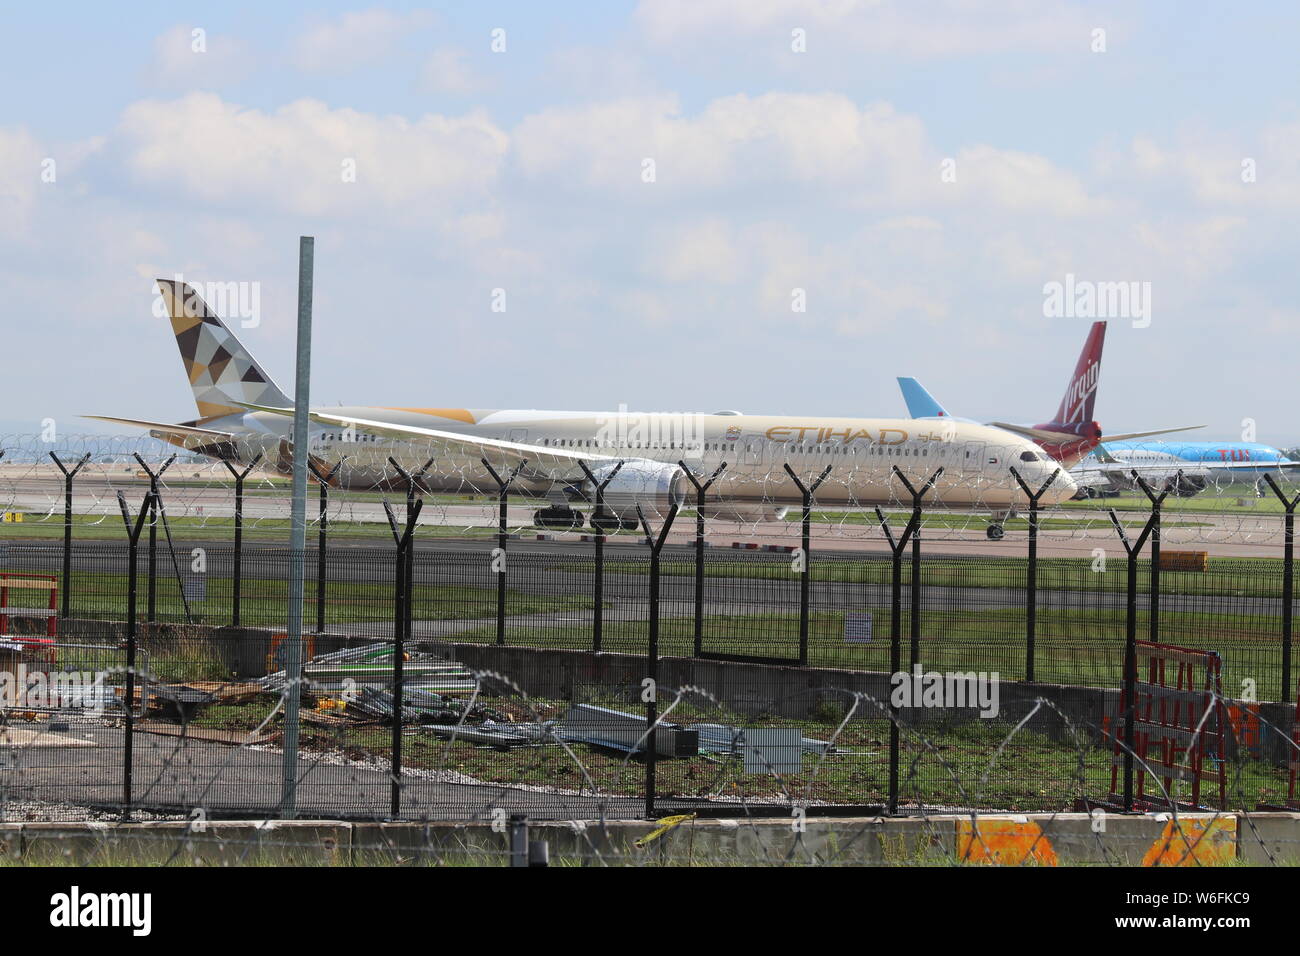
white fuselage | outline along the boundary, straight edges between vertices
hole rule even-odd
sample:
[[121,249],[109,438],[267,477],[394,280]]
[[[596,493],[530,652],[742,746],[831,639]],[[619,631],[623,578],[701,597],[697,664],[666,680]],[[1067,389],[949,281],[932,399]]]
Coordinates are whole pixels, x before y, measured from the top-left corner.
[[[899,419],[763,416],[730,414],[593,412],[339,407],[320,412],[538,447],[538,463],[519,477],[519,490],[553,498],[556,488],[583,479],[574,461],[544,461],[548,450],[668,464],[684,463],[692,472],[710,474],[724,462],[727,466],[715,489],[717,496],[741,505],[797,505],[802,496],[786,465],[807,485],[829,466],[831,470],[815,496],[819,504],[870,505],[911,501],[895,469],[917,488],[942,467],[926,504],[999,511],[1024,506],[1026,499],[1010,470],[1013,466],[1027,485],[1036,490],[1059,468],[1034,443],[1002,430],[977,424]],[[400,487],[403,483],[390,458],[410,472],[432,459],[424,486],[435,491],[491,491],[497,487],[475,451],[454,451],[418,440],[401,440],[352,429],[311,424],[310,454],[327,468],[344,459],[336,481],[351,488]],[[205,427],[229,430],[242,440],[241,460],[259,451],[283,469],[287,463],[291,420],[275,414],[251,412],[206,422]],[[1041,501],[1045,505],[1070,498],[1077,486],[1063,470]]]

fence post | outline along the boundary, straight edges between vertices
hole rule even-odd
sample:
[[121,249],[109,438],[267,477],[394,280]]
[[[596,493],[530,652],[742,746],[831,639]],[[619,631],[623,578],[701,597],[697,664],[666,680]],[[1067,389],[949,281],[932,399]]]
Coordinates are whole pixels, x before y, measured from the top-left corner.
[[727,462],[723,461],[706,481],[701,484],[682,459],[677,463],[696,490],[695,580],[693,639],[693,653],[697,658],[702,652],[702,628],[704,577],[704,547],[705,525],[703,511],[706,492],[727,467]]
[[[406,518],[411,520],[416,499],[416,493],[420,482],[435,459],[431,456],[415,473],[408,473],[391,456],[387,459],[405,480],[406,484]],[[414,561],[412,548],[407,556],[406,567],[406,589],[408,601],[413,611],[414,599],[414,592],[413,569]],[[411,634],[411,626],[408,619],[405,637],[410,638]]]
[[241,472],[236,470],[227,459],[221,460],[235,480],[234,541],[234,548],[232,574],[232,626],[239,626],[241,618],[242,572],[242,529],[244,480],[262,458],[262,453],[258,452],[247,467]]
[[[48,453],[64,476],[65,505],[63,547],[61,597],[61,606],[60,617],[66,620],[69,616],[70,597],[71,547],[72,535],[73,481],[77,474],[92,456],[87,452],[70,471],[65,466],[54,451]],[[0,451],[1,458],[4,451]]]
[[507,546],[507,519],[509,486],[519,472],[526,464],[526,460],[520,461],[504,480],[498,474],[485,457],[481,461],[498,486],[499,507],[497,547],[493,562],[497,567],[497,626],[496,645],[504,645],[507,568],[506,558]]
[[[893,466],[893,473],[901,479],[913,497],[914,507],[900,537],[896,541],[881,507],[874,509],[890,546],[892,562],[891,593],[891,658],[891,682],[901,671],[901,556],[919,525],[921,514],[918,504],[944,470],[939,467],[917,492],[897,466]],[[897,814],[899,782],[898,778],[900,747],[898,708],[890,694],[890,740],[888,813]]]
[[385,500],[384,509],[396,544],[393,673],[393,721],[391,741],[391,769],[390,814],[396,820],[400,815],[401,793],[402,745],[401,737],[404,700],[404,667],[405,641],[411,629],[412,604],[409,586],[411,580],[410,565],[413,533],[423,504],[422,500],[415,500],[407,512],[405,526],[400,530],[390,505]]
[[1158,505],[1168,493],[1168,487],[1157,498],[1144,479],[1133,469],[1132,475],[1154,505],[1152,514],[1148,518],[1136,542],[1131,543],[1114,509],[1109,509],[1109,514],[1127,556],[1126,638],[1124,674],[1124,786],[1123,803],[1125,812],[1132,812],[1133,800],[1135,697],[1137,673],[1136,646],[1137,598],[1137,558],[1158,520]]
[[[601,652],[603,636],[603,548],[605,537],[603,529],[593,524],[594,552],[595,560],[593,594],[594,601],[593,616],[593,651]],[[587,478],[593,484],[595,497],[595,514],[603,513],[605,488],[621,469],[625,461],[620,460],[608,476],[602,481],[597,481],[585,461],[579,460],[579,464]]]
[[343,456],[328,472],[322,473],[314,461],[309,457],[308,466],[312,474],[319,482],[318,551],[316,610],[316,634],[324,633],[326,582],[328,489],[330,482],[348,456]]
[[646,762],[645,791],[646,818],[653,818],[655,813],[657,755],[656,729],[658,718],[657,698],[658,694],[658,655],[660,574],[660,553],[679,510],[680,505],[674,500],[657,537],[653,535],[641,508],[637,505],[638,518],[651,545],[646,671],[649,682],[649,691],[646,709],[647,735],[645,741]]
[[1282,599],[1282,674],[1279,701],[1284,702],[1290,700],[1292,693],[1291,683],[1292,617],[1294,566],[1294,511],[1300,500],[1300,493],[1290,500],[1285,496],[1270,474],[1266,472],[1264,478],[1285,508],[1284,525],[1284,549]]
[[137,554],[139,538],[145,522],[150,519],[155,503],[153,492],[147,493],[135,522],[132,522],[124,494],[118,490],[117,498],[129,541],[128,566],[126,644],[127,660],[126,664],[125,711],[125,734],[123,760],[123,812],[125,817],[129,817],[131,810],[133,774],[133,755],[135,674],[137,650],[137,628],[136,615],[138,566]]
[[1029,501],[1028,560],[1026,578],[1026,682],[1035,681],[1035,657],[1037,602],[1037,541],[1039,502],[1041,497],[1061,473],[1061,469],[1056,469],[1036,492],[1031,492],[1014,466],[1009,469]]
[[805,486],[787,462],[784,469],[800,491],[802,498],[801,545],[802,563],[800,586],[799,663],[800,667],[808,664],[810,584],[811,565],[810,552],[811,501],[812,496],[831,471],[831,466],[827,466],[810,486]]
[[[156,535],[157,515],[153,514],[149,523],[147,609],[147,621],[152,622],[156,620]],[[174,453],[155,473],[144,460],[138,452],[133,455],[149,478],[149,493],[153,500],[156,511],[160,502],[158,480],[177,457]]]
[[1149,574],[1149,640],[1153,643],[1159,643],[1160,556],[1161,504],[1171,488],[1178,487],[1181,483],[1183,473],[1181,469],[1176,474],[1175,480],[1157,497],[1145,481],[1141,481],[1140,485],[1150,501],[1152,510],[1149,520],[1151,524],[1151,552]]

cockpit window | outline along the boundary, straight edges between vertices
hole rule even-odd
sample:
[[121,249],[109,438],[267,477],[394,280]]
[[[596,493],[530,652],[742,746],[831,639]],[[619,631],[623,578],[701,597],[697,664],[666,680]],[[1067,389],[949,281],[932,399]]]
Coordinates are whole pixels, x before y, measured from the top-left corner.
[[1023,451],[1020,456],[1020,460],[1024,462],[1029,462],[1041,460],[1040,456],[1036,453],[1032,451]]

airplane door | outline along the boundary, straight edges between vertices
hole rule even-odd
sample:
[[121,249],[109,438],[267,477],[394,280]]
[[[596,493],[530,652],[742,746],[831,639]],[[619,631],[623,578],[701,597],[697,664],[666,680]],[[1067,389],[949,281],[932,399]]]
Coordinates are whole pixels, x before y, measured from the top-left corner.
[[514,428],[509,433],[508,440],[512,442],[521,443],[527,443],[528,439],[528,430],[525,428]]
[[977,477],[984,472],[987,449],[985,443],[968,443],[964,447],[961,465],[961,473],[966,476]]

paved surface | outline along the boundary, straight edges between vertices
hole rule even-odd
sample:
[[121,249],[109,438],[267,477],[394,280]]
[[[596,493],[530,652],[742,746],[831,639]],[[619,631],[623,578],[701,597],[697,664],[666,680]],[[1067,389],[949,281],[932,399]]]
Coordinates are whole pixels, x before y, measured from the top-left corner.
[[[1281,515],[1253,513],[1247,498],[1247,505],[1230,514],[1169,512],[1164,533],[1165,547],[1194,547],[1218,556],[1276,557],[1281,555],[1283,528]],[[8,475],[0,465],[0,507],[59,517],[63,508],[63,483],[53,466],[10,465]],[[74,512],[120,521],[116,491],[123,489],[133,510],[138,507],[148,484],[135,478],[138,467],[121,465],[109,472],[83,472],[74,484]],[[1052,512],[1050,516],[1088,520],[1087,527],[1041,530],[1039,547],[1041,556],[1088,556],[1096,546],[1118,554],[1122,552],[1104,505],[1098,508]],[[970,514],[968,527],[931,529],[926,533],[953,555],[1023,556],[1027,531],[1010,531],[1001,542],[986,538],[987,515]],[[233,489],[226,487],[196,487],[178,483],[165,487],[165,504],[169,517],[231,518],[234,510]],[[708,537],[718,546],[735,542],[785,545],[799,545],[800,530],[797,522],[739,522],[709,519],[706,523]],[[888,546],[874,518],[869,522],[815,523],[812,532],[817,549],[884,553]],[[420,525],[479,529],[496,525],[497,512],[495,501],[452,503],[432,499],[426,502]],[[379,496],[335,493],[330,510],[330,519],[375,524],[381,535],[387,522]],[[289,516],[288,490],[249,485],[243,511],[250,526],[264,518],[285,519]],[[527,527],[539,502],[523,501],[511,505],[508,518],[511,528]],[[669,541],[687,542],[694,536],[694,520],[681,519],[670,534]],[[1120,512],[1121,520],[1139,522],[1142,514]],[[396,507],[403,498],[399,492],[388,495]],[[558,538],[576,539],[575,534],[551,532]],[[193,468],[179,473],[192,481]],[[377,544],[387,545],[387,537],[377,535]],[[1175,527],[1188,521],[1201,527]]]
[[[201,806],[213,813],[274,813],[279,809],[282,780],[282,755],[277,752],[136,733],[133,750],[133,806],[140,809],[184,811]],[[12,769],[0,769],[0,799],[27,800],[95,807],[117,807],[123,803],[124,729],[74,726],[72,734],[94,745],[72,749],[24,748],[9,752],[15,762]],[[644,814],[644,799],[632,797],[600,798],[501,785],[448,782],[403,775],[401,817],[412,819],[486,819],[498,808],[543,819],[635,818]],[[391,813],[391,779],[387,773],[363,767],[333,765],[309,758],[299,760],[297,806],[300,815],[387,818]]]

